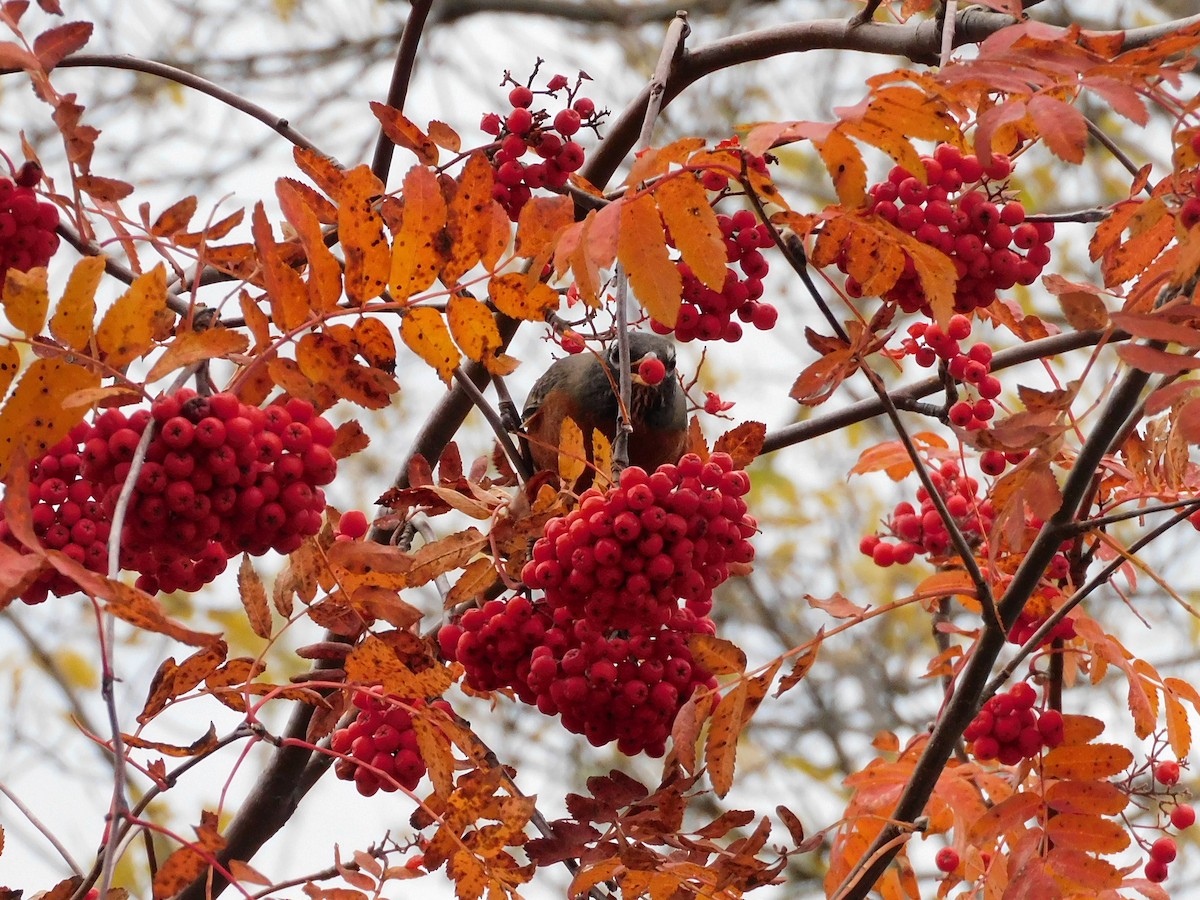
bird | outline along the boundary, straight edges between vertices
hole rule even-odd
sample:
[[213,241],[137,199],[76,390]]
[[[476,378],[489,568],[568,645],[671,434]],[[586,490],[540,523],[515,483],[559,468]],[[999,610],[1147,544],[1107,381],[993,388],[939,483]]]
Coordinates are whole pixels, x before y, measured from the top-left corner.
[[[522,416],[527,449],[535,470],[558,472],[558,449],[563,421],[569,417],[582,429],[587,460],[592,460],[591,434],[597,429],[612,442],[617,430],[619,370],[617,341],[613,341],[603,355],[585,352],[558,359],[538,378],[527,397]],[[676,375],[676,354],[672,342],[658,335],[641,332],[629,332],[632,385],[629,413],[632,429],[628,442],[630,464],[651,472],[664,463],[677,463],[685,450],[687,433],[687,399]],[[651,384],[637,374],[640,365],[651,358],[662,362],[666,374],[659,383]]]

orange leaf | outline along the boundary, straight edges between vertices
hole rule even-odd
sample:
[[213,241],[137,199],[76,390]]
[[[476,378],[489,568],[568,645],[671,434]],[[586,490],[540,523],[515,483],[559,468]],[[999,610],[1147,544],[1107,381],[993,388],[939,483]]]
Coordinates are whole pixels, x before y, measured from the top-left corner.
[[545,283],[539,281],[528,287],[526,277],[519,273],[508,273],[491,278],[488,285],[489,297],[499,311],[512,318],[530,321],[543,321],[547,312],[557,309],[560,302],[559,293]]
[[856,145],[838,129],[832,129],[826,139],[813,142],[831,177],[840,202],[846,208],[856,208],[864,202],[867,182],[866,165]]
[[339,238],[345,254],[344,286],[347,298],[355,303],[362,304],[379,296],[388,282],[390,266],[390,251],[384,233],[384,223],[374,205],[374,200],[384,192],[384,186],[365,164],[346,172],[338,198],[338,220]]
[[1200,358],[1169,352],[1141,344],[1123,344],[1116,349],[1120,358],[1133,367],[1146,372],[1172,375],[1191,370],[1200,369]]
[[267,291],[273,318],[277,328],[284,331],[297,330],[308,318],[310,310],[307,297],[307,291],[299,274],[285,259],[280,245],[275,241],[261,200],[255,206],[252,216],[252,233],[262,266],[261,274]]
[[12,267],[7,269],[3,286],[3,304],[6,317],[26,338],[32,338],[40,332],[45,323],[49,305],[47,282],[48,270],[44,267],[37,267],[25,272]]
[[1187,712],[1183,704],[1175,694],[1169,690],[1163,692],[1166,703],[1166,715],[1168,739],[1172,750],[1178,758],[1186,758],[1190,750],[1191,738],[1191,729]]
[[693,173],[682,172],[659,183],[654,193],[662,219],[683,259],[704,285],[719,292],[724,286],[727,271],[724,243],[716,215],[708,200],[707,192]]
[[185,230],[196,211],[198,204],[197,196],[191,195],[170,206],[159,215],[151,227],[151,233],[156,236],[162,237],[174,235]]
[[1064,714],[1064,739],[1063,746],[1081,745],[1086,744],[1103,733],[1105,729],[1104,721],[1094,717],[1075,714]]
[[460,354],[452,339],[444,319],[437,310],[426,307],[410,309],[402,319],[400,333],[402,341],[429,365],[433,367],[444,382],[449,383],[460,361]]
[[20,449],[25,459],[39,458],[52,446],[64,437],[82,416],[79,410],[64,406],[63,399],[73,393],[100,385],[100,376],[97,372],[70,364],[60,357],[46,359],[35,359],[22,376],[0,411],[0,478],[6,473],[15,451]]
[[79,189],[97,201],[106,203],[119,201],[129,196],[134,190],[132,185],[121,180],[88,174],[77,177],[75,182]]
[[101,257],[84,257],[72,270],[62,297],[59,301],[50,323],[51,334],[67,347],[76,350],[84,349],[92,336],[96,309],[95,294],[105,270],[105,260]]
[[244,555],[237,576],[239,592],[252,631],[258,636],[264,639],[270,639],[272,631],[272,621],[265,588],[248,555]]
[[1056,846],[1105,855],[1121,852],[1130,845],[1129,833],[1116,822],[1100,816],[1078,813],[1061,813],[1049,819],[1046,825],[1046,832]]
[[[1081,888],[1084,892],[1083,896],[1097,897],[1108,891],[1114,891],[1122,885],[1122,874],[1111,863],[1071,848],[1055,846],[1046,854],[1045,863],[1047,870],[1052,873],[1057,880],[1064,880]],[[1026,896],[1047,896],[1044,894],[1031,894]]]
[[370,108],[380,122],[383,132],[392,143],[414,153],[423,166],[437,166],[439,153],[437,145],[397,109],[372,100]]
[[361,318],[353,324],[354,339],[360,355],[374,367],[390,374],[395,371],[396,359],[396,345],[390,329],[382,320],[375,318]]
[[347,657],[345,665],[348,681],[364,684],[380,684],[385,693],[403,697],[433,697],[442,695],[454,681],[450,670],[440,664],[435,664],[416,674],[404,664],[389,645],[374,635],[368,635]]
[[175,895],[199,876],[209,865],[216,853],[224,847],[225,842],[218,830],[216,813],[204,810],[200,826],[196,827],[197,839],[194,845],[196,849],[190,846],[184,846],[175,851],[164,861],[155,874],[153,882],[153,900],[164,900]]
[[442,267],[441,236],[447,220],[447,207],[434,173],[423,166],[416,166],[407,173],[403,186],[404,205],[401,226],[393,241],[389,288],[394,300],[403,301],[431,285]]
[[353,350],[347,345],[326,333],[309,332],[302,336],[296,346],[296,360],[301,371],[316,384],[327,385],[340,396],[368,409],[380,409],[388,404],[391,396],[399,389],[394,378],[381,370],[363,365],[355,360]]
[[1048,752],[1043,761],[1043,773],[1048,777],[1068,778],[1080,780],[1092,780],[1114,776],[1133,763],[1133,755],[1127,748],[1116,744],[1086,744],[1077,746],[1063,745]]
[[429,123],[427,131],[430,138],[438,145],[456,154],[460,152],[461,146],[461,139],[457,132],[448,125],[442,122],[434,120]]
[[309,203],[312,198],[318,196],[310,188],[289,179],[281,178],[276,181],[276,194],[285,218],[294,228],[308,263],[308,306],[319,312],[328,312],[335,308],[342,292],[342,269],[337,259],[326,245],[317,213]]
[[705,745],[705,757],[714,792],[719,797],[725,796],[732,787],[738,740],[742,723],[742,716],[749,684],[745,681],[741,681],[721,699],[711,717]]
[[1046,803],[1050,808],[1060,812],[1085,813],[1101,816],[1114,816],[1119,814],[1129,805],[1129,796],[1114,784],[1104,781],[1058,781],[1052,783],[1047,787],[1045,795]]
[[688,645],[696,663],[714,675],[742,675],[745,671],[747,663],[746,653],[730,641],[706,634],[694,634],[688,640]]
[[231,354],[245,353],[250,343],[244,334],[221,327],[214,327],[202,332],[186,331],[180,333],[166,345],[165,351],[146,376],[146,383],[152,383],[170,372],[203,360],[227,357]]
[[1087,138],[1087,124],[1083,114],[1074,106],[1045,93],[1038,93],[1028,100],[1027,107],[1039,133],[1052,153],[1067,162],[1075,164],[1082,164]]
[[569,196],[557,197],[533,197],[522,207],[517,226],[515,253],[519,258],[532,258],[545,252],[555,239],[574,222],[574,202]]
[[675,326],[682,295],[682,280],[676,265],[669,259],[664,233],[657,206],[651,196],[646,194],[620,202],[620,226],[617,238],[617,257],[626,269],[631,287],[639,302],[655,320],[669,327]]
[[1025,822],[1039,814],[1042,805],[1040,797],[1033,793],[1017,793],[994,805],[970,825],[969,840],[974,844],[984,844],[1000,836],[1016,829]]
[[743,469],[755,459],[761,451],[766,433],[766,424],[750,421],[743,423],[719,437],[714,446],[712,451],[728,453],[732,457],[735,468]]
[[457,188],[449,204],[447,234],[447,250],[440,274],[441,281],[448,286],[452,286],[479,261],[492,229],[492,209],[496,202],[491,198],[495,172],[483,152],[475,152],[468,160],[458,180]]
[[439,576],[464,566],[488,545],[488,537],[475,528],[471,527],[464,531],[458,532],[424,545],[412,555],[412,566],[404,578],[406,586],[415,587],[428,583]]

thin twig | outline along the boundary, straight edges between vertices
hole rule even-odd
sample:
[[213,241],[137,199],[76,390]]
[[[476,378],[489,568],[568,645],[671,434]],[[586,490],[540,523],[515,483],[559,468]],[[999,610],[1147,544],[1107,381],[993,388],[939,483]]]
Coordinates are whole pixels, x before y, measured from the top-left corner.
[[[402,33],[386,101],[387,105],[398,110],[403,110],[415,63],[417,52],[433,0],[413,0]],[[386,185],[395,146],[381,126],[370,170]]]
[[[1139,177],[1140,171],[1136,165],[1112,139],[1089,118],[1085,117],[1085,122],[1089,135],[1104,147],[1135,179]],[[1148,196],[1153,196],[1153,186],[1148,182],[1141,187]]]
[[629,462],[629,438],[633,428],[629,418],[632,390],[631,361],[628,328],[628,278],[624,266],[618,263],[616,267],[616,309],[615,313],[617,334],[618,358],[618,420],[613,443],[613,475],[627,467]]
[[532,475],[526,461],[515,445],[500,415],[460,366],[455,368],[453,375],[455,381],[467,394],[487,421],[505,454],[521,482],[527,481]]
[[650,146],[655,123],[662,105],[666,87],[676,63],[685,52],[685,41],[690,32],[686,10],[679,10],[668,26],[661,50],[649,86],[649,96],[637,144],[643,149]]
[[[141,72],[169,80],[207,95],[263,123],[296,146],[325,155],[314,143],[290,125],[287,119],[276,115],[230,90],[192,73],[161,62],[124,55],[94,54],[77,54],[66,58],[57,63],[57,68],[68,68],[77,67],[119,69]],[[1,75],[11,70],[0,70]]]
[[1125,555],[1111,561],[1089,579],[1087,583],[1078,589],[1034,631],[1032,635],[1023,643],[1014,658],[1000,670],[984,690],[981,699],[986,699],[1001,688],[1020,665],[1040,647],[1050,633],[1070,611],[1111,578],[1126,562],[1126,556],[1134,554],[1200,509],[1200,500],[1186,501],[1187,507],[1132,543]]
[[48,841],[64,860],[74,875],[82,877],[83,871],[66,847],[62,844],[54,834],[6,785],[0,782],[0,791],[17,809],[34,828]]
[[954,46],[954,42],[957,13],[957,0],[947,0],[941,20],[942,26],[939,56],[939,65],[943,67],[949,63]]

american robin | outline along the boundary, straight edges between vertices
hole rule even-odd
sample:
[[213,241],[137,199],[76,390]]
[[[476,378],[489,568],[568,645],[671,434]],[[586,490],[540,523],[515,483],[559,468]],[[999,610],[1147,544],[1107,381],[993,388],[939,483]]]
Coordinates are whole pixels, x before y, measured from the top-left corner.
[[[587,352],[559,359],[536,381],[527,398],[522,417],[535,470],[558,471],[558,448],[563,421],[570,417],[582,430],[588,460],[592,457],[590,438],[595,428],[612,441],[617,428],[618,345],[614,340],[603,357]],[[633,430],[629,437],[629,463],[651,471],[665,463],[678,461],[685,449],[687,427],[686,398],[675,375],[676,355],[671,342],[655,334],[631,332],[629,338],[633,381],[629,413]],[[636,374],[640,363],[655,357],[665,366],[665,376],[658,384],[649,384]]]

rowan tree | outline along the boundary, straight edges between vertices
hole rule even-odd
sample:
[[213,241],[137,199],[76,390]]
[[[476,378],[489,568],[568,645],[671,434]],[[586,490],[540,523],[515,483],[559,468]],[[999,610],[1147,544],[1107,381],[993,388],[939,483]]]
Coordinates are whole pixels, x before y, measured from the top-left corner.
[[[717,1],[686,14],[649,5],[533,3],[500,11],[655,26],[660,48],[640,92],[607,105],[601,74],[513,56],[466,124],[413,113],[409,90],[433,29],[496,8],[414,1],[397,33],[356,45],[394,58],[387,94],[349,103],[349,117],[378,134],[367,162],[327,150],[315,132],[260,105],[251,80],[226,85],[165,62],[92,50],[94,22],[54,0],[0,2],[2,85],[33,89],[17,109],[0,180],[0,477],[0,603],[25,655],[46,669],[35,703],[73,715],[53,749],[72,762],[98,748],[110,798],[79,840],[55,834],[22,791],[0,783],[22,829],[54,849],[61,881],[10,886],[55,897],[376,897],[440,889],[461,898],[554,895],[601,897],[880,896],[1169,897],[1189,854],[1191,721],[1200,703],[1183,627],[1194,629],[1185,560],[1200,526],[1199,440],[1200,118],[1193,74],[1200,16],[1089,29],[1028,2],[838,4],[842,18],[786,21],[737,32]],[[562,355],[595,354],[630,372],[629,328],[673,337],[682,375],[651,358],[633,374],[649,386],[677,377],[691,404],[685,454],[651,472],[629,464],[628,442],[562,423],[555,472],[533,467],[507,386]],[[130,70],[259,122],[290,154],[247,208],[223,201],[234,168],[196,168],[201,189],[145,184],[106,161],[116,102],[78,74]],[[766,86],[781,114],[758,122],[689,104],[714,77],[820,48],[879,69],[840,88],[855,99],[816,119],[790,115],[783,85]],[[749,391],[733,377],[773,333],[794,335]],[[332,809],[345,804],[379,823],[372,839],[349,844]],[[532,737],[577,759],[561,784],[543,776]],[[387,421],[412,395],[423,410],[419,427]],[[628,378],[619,378],[620,421],[639,414]],[[258,852],[276,835],[293,851],[283,865]],[[13,718],[17,750],[39,727]],[[705,15],[728,32],[699,42]]]

